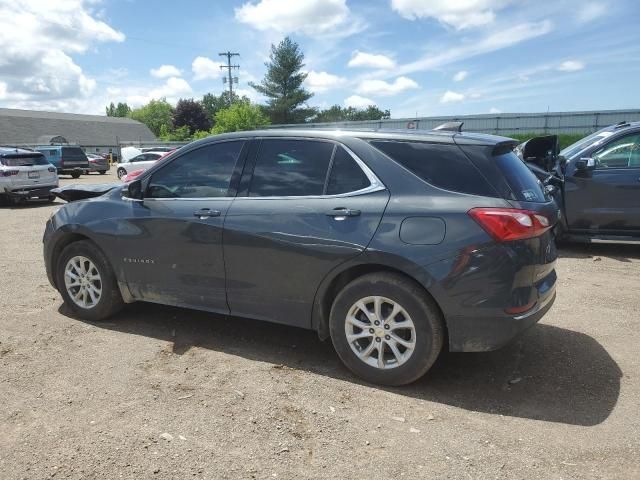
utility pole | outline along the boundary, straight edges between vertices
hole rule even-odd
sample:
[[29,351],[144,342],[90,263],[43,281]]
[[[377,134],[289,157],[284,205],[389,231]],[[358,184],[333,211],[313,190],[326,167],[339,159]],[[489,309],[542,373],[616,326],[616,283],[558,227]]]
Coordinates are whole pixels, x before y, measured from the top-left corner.
[[[219,53],[219,56],[227,57],[227,65],[221,65],[220,68],[228,70],[229,96],[229,104],[231,105],[233,101],[233,82],[238,83],[238,77],[232,77],[232,70],[241,68],[239,65],[232,65],[231,61],[232,57],[237,56],[241,54],[228,51],[223,53]],[[223,83],[227,83],[227,77],[223,77]]]

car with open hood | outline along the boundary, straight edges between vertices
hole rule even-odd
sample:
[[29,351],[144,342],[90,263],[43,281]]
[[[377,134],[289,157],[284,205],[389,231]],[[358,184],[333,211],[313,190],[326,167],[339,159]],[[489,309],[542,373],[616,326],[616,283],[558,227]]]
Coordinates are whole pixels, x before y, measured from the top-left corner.
[[562,218],[558,225],[558,233],[563,239],[581,241],[619,241],[640,242],[640,122],[622,122],[600,130],[559,151],[557,136],[534,137],[515,149],[531,169],[552,191],[563,212]]

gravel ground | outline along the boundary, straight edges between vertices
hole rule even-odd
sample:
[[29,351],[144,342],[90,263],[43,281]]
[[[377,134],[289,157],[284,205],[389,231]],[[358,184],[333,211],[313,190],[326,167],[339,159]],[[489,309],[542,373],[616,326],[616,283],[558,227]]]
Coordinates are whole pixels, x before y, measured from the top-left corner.
[[[342,367],[329,343],[321,343],[313,332],[247,320],[145,304],[130,305],[109,323],[92,324],[70,318],[45,276],[41,250],[42,226],[59,203],[0,209],[0,473],[1,479],[86,478],[235,478],[286,479],[417,478],[640,479],[640,333],[640,247],[623,245],[574,246],[560,250],[558,300],[549,314],[515,344],[492,354],[445,354],[425,378],[406,388],[380,388],[362,383]],[[92,175],[81,182],[101,183],[115,178]]]

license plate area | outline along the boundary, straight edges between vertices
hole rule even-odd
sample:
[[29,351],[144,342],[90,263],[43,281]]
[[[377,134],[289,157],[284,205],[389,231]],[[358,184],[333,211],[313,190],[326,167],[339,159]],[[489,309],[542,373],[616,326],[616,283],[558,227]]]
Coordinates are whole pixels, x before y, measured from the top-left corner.
[[28,178],[31,179],[36,179],[40,178],[40,176],[39,172],[28,172]]

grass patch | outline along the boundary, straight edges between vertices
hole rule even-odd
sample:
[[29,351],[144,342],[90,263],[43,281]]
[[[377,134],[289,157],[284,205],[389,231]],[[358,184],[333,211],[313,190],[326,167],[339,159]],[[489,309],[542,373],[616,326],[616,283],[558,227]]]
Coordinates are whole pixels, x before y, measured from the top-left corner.
[[[587,136],[589,133],[581,133],[577,134],[558,134],[559,139],[560,149],[563,149],[570,145]],[[526,133],[502,134],[499,135],[516,139],[522,142],[534,137],[538,136],[542,136],[542,134],[532,133]]]

